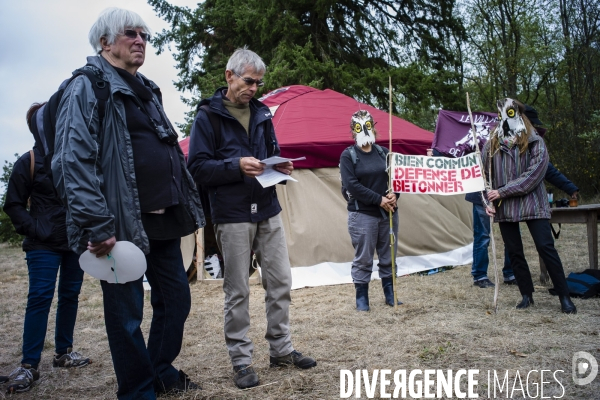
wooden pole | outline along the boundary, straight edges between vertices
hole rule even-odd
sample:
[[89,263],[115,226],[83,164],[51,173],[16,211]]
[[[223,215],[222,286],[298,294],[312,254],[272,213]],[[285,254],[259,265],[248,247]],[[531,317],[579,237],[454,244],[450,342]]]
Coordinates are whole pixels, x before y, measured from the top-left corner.
[[[389,224],[390,244],[392,267],[392,278],[393,294],[394,310],[397,310],[397,296],[396,273],[395,251],[394,251],[396,238],[393,231],[393,211],[389,211]],[[392,183],[391,156],[393,152],[392,147],[392,86],[391,76],[389,76],[389,149],[387,165],[389,179],[388,188],[388,193],[393,193],[392,187]]]
[[[473,144],[483,177],[486,190],[492,189],[485,175],[481,154],[478,143],[476,130],[475,128],[470,105],[470,101],[468,91],[466,94],[466,99],[469,116],[471,124]],[[499,278],[496,254],[495,242],[493,232],[493,223],[494,218],[490,216],[490,239],[492,250],[492,254],[494,269],[495,283],[493,304],[494,312],[497,313],[497,302],[499,291]],[[482,195],[482,204],[487,208],[489,203],[486,197]],[[491,153],[488,158],[490,167],[488,173],[489,179],[491,179]]]

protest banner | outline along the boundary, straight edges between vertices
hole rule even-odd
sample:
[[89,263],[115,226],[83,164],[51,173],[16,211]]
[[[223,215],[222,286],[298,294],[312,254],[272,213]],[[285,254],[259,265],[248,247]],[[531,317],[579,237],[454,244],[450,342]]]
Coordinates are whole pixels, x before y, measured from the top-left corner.
[[391,179],[393,193],[405,193],[450,195],[480,191],[484,190],[484,181],[482,175],[482,171],[475,154],[471,154],[460,158],[431,157],[416,155],[405,155],[398,153],[393,153],[391,157]]

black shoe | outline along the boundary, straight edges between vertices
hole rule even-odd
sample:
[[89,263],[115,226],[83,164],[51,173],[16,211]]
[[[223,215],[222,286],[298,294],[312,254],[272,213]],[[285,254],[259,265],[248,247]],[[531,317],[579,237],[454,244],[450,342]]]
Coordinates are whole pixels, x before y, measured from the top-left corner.
[[0,376],[0,384],[2,384],[8,382],[9,378],[8,376]]
[[157,393],[158,396],[175,394],[179,394],[193,390],[201,390],[202,388],[197,384],[191,381],[189,377],[181,370],[179,370],[179,376],[177,381],[172,385],[164,390]]
[[[385,298],[385,303],[389,306],[394,306],[394,301],[393,284],[392,277],[387,277],[389,278],[382,278],[381,281],[382,286]],[[399,305],[404,304],[399,300],[397,300],[397,305]]]
[[561,305],[561,309],[563,313],[570,314],[576,314],[577,312],[576,306],[574,304],[571,300],[569,296],[559,296],[559,298]]
[[504,280],[504,284],[509,285],[517,285],[517,281],[515,277],[513,276],[512,278],[506,279]]
[[317,362],[313,359],[307,356],[304,356],[299,352],[295,350],[289,354],[285,356],[279,357],[270,357],[270,367],[293,365],[299,368],[304,369],[308,369],[316,366]]
[[492,282],[487,278],[482,279],[477,281],[474,281],[473,285],[479,287],[479,288],[483,288],[494,287],[495,286],[493,282]]
[[355,283],[356,295],[356,307],[357,311],[370,311],[368,293],[369,284],[359,284]]
[[237,387],[241,389],[245,389],[254,387],[259,385],[259,380],[258,376],[252,367],[248,365],[243,364],[232,367],[235,373],[234,378],[234,382]]
[[518,305],[517,303],[516,309],[525,309],[529,307],[534,305],[534,301],[532,297],[532,295],[524,295],[522,296],[522,300]]
[[37,370],[33,368],[28,364],[23,364],[8,375],[8,385],[6,389],[6,394],[11,394],[24,392],[30,390],[34,382],[39,379],[39,374]]

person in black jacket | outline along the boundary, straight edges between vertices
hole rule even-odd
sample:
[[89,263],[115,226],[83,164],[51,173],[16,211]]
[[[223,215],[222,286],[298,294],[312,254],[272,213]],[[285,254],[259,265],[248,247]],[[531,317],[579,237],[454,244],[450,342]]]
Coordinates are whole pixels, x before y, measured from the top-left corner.
[[389,150],[380,146],[375,143],[377,133],[373,119],[368,111],[360,110],[352,114],[350,126],[355,144],[342,152],[340,159],[340,170],[342,182],[346,192],[348,216],[348,230],[355,253],[351,269],[352,278],[355,286],[357,311],[370,311],[368,292],[373,266],[374,254],[377,250],[379,274],[386,304],[394,307],[392,254],[396,255],[397,242],[394,242],[394,251],[392,252],[390,240],[390,220],[389,212],[391,211],[393,234],[397,236],[398,228],[397,195],[388,192],[387,154]]
[[[265,166],[259,161],[280,154],[269,108],[253,97],[263,82],[266,66],[256,53],[244,48],[235,51],[228,61],[225,72],[227,87],[220,87],[212,97],[201,102],[191,131],[188,164],[188,168],[197,184],[208,192],[212,220],[218,244],[223,256],[225,267],[223,290],[225,294],[224,333],[234,372],[234,383],[242,389],[258,386],[259,378],[252,366],[253,343],[247,334],[250,326],[249,299],[250,295],[248,261],[253,250],[261,267],[267,319],[267,331],[265,337],[269,343],[270,366],[291,365],[304,369],[316,366],[315,360],[295,350],[292,344],[289,317],[289,308],[291,300],[291,272],[284,229],[280,213],[281,209],[274,186],[263,187],[256,178],[264,172]],[[288,161],[273,166],[280,172],[289,176],[293,170],[293,163]]]
[[33,150],[24,154],[16,161],[8,183],[7,192],[4,210],[10,218],[17,233],[25,236],[22,247],[25,252],[29,273],[29,291],[24,323],[21,366],[15,369],[9,376],[7,393],[26,392],[39,377],[38,369],[44,344],[48,322],[48,317],[55,289],[59,270],[60,278],[58,282],[58,302],[56,318],[54,367],[83,367],[91,361],[73,350],[73,335],[78,307],[78,299],[83,279],[83,271],[79,266],[78,256],[69,249],[66,231],[66,216],[64,206],[55,193],[49,167],[44,158],[45,152],[42,139],[37,128],[37,120],[42,117],[44,104],[35,103],[27,112],[27,122],[35,140]]

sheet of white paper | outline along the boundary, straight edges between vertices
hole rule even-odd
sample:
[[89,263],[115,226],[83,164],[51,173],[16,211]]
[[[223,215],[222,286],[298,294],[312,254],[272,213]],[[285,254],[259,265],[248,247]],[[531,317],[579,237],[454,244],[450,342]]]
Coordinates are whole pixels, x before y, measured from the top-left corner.
[[277,156],[275,156],[268,158],[260,161],[260,162],[269,166],[278,164],[290,161],[292,162],[297,161],[304,160],[307,158],[305,157],[301,157],[293,159],[285,158]]
[[298,181],[289,175],[284,174],[272,168],[272,166],[268,166],[263,172],[262,174],[257,176],[256,178],[259,182],[264,188],[272,186],[286,180],[290,180],[296,182]]
[[286,180],[290,180],[296,182],[298,181],[289,175],[284,174],[274,169],[274,165],[291,161],[291,162],[296,161],[305,160],[307,157],[301,157],[292,159],[275,156],[259,161],[266,165],[263,173],[256,178],[259,182],[264,188],[272,186]]

